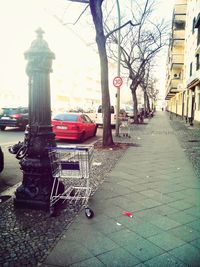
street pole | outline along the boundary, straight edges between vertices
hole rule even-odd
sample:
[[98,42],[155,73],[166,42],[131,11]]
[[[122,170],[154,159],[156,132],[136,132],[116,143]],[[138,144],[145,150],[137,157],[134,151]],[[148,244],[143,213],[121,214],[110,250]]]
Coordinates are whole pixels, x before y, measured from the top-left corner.
[[[121,86],[117,87],[116,98],[116,128],[115,126],[116,132],[116,136],[119,136],[119,118],[120,102],[120,87]],[[121,57],[120,44],[120,29],[118,31],[118,55],[117,72],[117,76],[120,76],[120,61]],[[119,0],[116,0],[117,5],[118,19],[118,27],[120,28],[121,24],[121,18],[120,9]]]

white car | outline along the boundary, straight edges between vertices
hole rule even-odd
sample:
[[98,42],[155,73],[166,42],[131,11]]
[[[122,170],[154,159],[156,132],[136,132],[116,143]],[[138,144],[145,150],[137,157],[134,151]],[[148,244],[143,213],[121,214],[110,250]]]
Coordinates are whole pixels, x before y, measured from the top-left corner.
[[[98,126],[102,126],[103,124],[103,116],[102,109],[102,105],[99,105],[96,111],[95,116],[95,122]],[[111,126],[115,126],[116,124],[116,120],[115,107],[111,105],[110,107],[111,109]]]
[[124,106],[122,107],[126,113],[128,117],[133,117],[134,116],[134,112],[133,107],[129,106]]

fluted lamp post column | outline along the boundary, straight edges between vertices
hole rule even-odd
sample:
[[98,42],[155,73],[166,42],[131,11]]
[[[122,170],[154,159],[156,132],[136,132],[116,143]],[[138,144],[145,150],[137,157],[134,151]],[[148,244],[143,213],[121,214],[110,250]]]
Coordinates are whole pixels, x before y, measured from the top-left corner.
[[16,189],[14,202],[15,206],[44,209],[49,208],[49,201],[53,180],[50,162],[48,155],[48,148],[56,145],[55,140],[55,136],[52,130],[51,121],[50,89],[50,79],[49,75],[52,70],[52,61],[55,57],[54,53],[49,48],[47,43],[43,38],[44,31],[40,27],[36,32],[38,37],[33,41],[29,50],[25,52],[25,59],[28,61],[26,70],[29,80],[29,124],[26,128],[24,141],[26,148],[24,157],[20,159],[20,163],[23,174],[23,180],[21,185]]

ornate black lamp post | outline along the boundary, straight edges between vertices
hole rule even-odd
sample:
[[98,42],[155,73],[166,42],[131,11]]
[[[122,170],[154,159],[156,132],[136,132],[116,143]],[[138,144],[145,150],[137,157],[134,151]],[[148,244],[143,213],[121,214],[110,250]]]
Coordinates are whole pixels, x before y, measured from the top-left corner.
[[52,61],[55,57],[54,53],[49,48],[47,43],[43,38],[43,32],[40,27],[36,32],[38,37],[33,41],[29,50],[25,54],[25,58],[28,62],[26,72],[29,78],[29,125],[27,125],[25,133],[25,138],[22,146],[16,155],[20,160],[21,168],[23,172],[23,180],[21,185],[16,189],[14,202],[15,206],[45,209],[49,207],[49,199],[51,191],[53,179],[51,172],[51,167],[48,155],[48,148],[52,146],[56,146],[54,133],[52,132],[51,121],[50,90],[50,80],[49,75],[52,70]]

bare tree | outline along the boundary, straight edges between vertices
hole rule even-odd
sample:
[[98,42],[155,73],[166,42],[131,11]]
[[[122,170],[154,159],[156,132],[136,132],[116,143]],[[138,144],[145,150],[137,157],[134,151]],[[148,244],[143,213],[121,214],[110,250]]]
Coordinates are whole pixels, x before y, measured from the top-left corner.
[[109,89],[108,74],[108,60],[106,48],[106,40],[113,34],[120,29],[124,28],[124,27],[130,25],[128,26],[132,27],[136,25],[130,20],[124,23],[119,27],[114,28],[110,32],[105,35],[104,32],[104,28],[103,15],[102,6],[103,0],[71,0],[69,1],[84,3],[89,3],[90,8],[95,28],[96,32],[96,41],[98,49],[100,61],[101,73],[101,84],[102,100],[103,122],[103,146],[111,146],[114,144],[112,136],[111,124],[110,101]]
[[159,91],[160,90],[156,89],[156,84],[157,80],[152,78],[151,78],[148,83],[148,85],[146,89],[147,95],[149,100],[150,99],[151,101],[151,108],[150,105],[150,101],[149,101],[149,105],[150,109],[154,109],[155,108],[154,105],[157,99],[158,93],[159,95]]
[[[139,86],[143,85],[144,80],[147,67],[154,60],[156,56],[160,51],[162,47],[167,43],[164,37],[166,33],[166,25],[162,22],[158,24],[152,23],[148,18],[152,12],[153,8],[153,1],[146,1],[144,10],[141,14],[140,23],[137,27],[130,27],[125,29],[122,33],[121,44],[120,43],[122,56],[121,61],[122,66],[127,69],[130,81],[130,89],[132,94],[134,113],[134,122],[138,124],[138,107],[136,91]],[[116,56],[115,50],[113,48],[113,43],[117,43],[117,38],[113,35],[112,35],[109,42],[111,49],[109,49],[112,57],[115,58]]]
[[149,113],[150,111],[150,107],[149,96],[147,92],[149,86],[150,78],[150,71],[151,65],[149,64],[146,69],[145,75],[143,80],[140,85],[141,85],[142,88],[144,93],[144,113],[145,115]]

